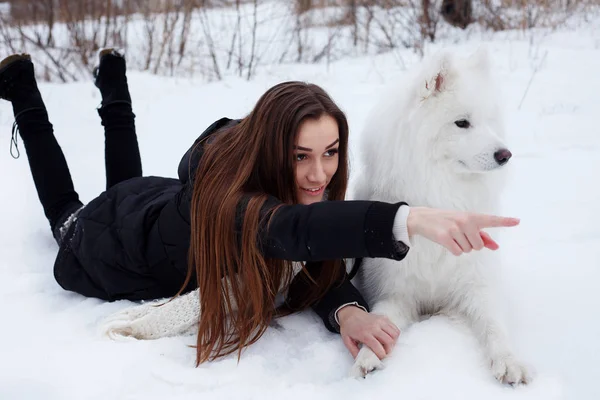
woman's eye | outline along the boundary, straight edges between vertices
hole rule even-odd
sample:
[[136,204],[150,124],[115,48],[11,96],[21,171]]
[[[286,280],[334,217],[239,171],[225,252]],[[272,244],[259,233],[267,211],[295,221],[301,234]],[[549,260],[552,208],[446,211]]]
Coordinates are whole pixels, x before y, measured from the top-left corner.
[[325,154],[326,156],[331,157],[332,157],[339,153],[338,149],[332,149],[328,150]]
[[304,154],[296,154],[296,161],[299,162],[304,160],[308,157]]
[[455,121],[455,124],[457,127],[465,129],[470,127],[471,125],[469,121],[465,119],[463,119]]

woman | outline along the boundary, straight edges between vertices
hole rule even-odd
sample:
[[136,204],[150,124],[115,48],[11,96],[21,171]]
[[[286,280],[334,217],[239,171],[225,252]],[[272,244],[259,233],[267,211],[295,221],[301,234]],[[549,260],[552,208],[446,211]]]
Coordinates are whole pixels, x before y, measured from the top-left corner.
[[[248,115],[240,120],[220,119],[207,128],[182,158],[178,171],[179,178],[143,177],[123,56],[110,49],[102,51],[94,80],[103,97],[98,112],[105,130],[107,190],[84,206],[79,199],[35,81],[33,63],[28,55],[13,55],[0,62],[0,97],[11,102],[15,116],[14,145],[16,125],[24,143],[36,189],[59,248],[54,267],[55,279],[64,289],[111,301],[120,299],[143,300],[169,297],[199,289],[174,301],[156,318],[156,308],[141,306],[118,314],[112,325],[114,332],[145,338],[164,336],[165,318],[171,332],[197,328],[197,364],[239,350],[259,339],[273,317],[312,306],[329,330],[341,333],[345,344],[355,357],[360,342],[370,347],[382,359],[391,349],[400,332],[389,320],[368,313],[368,305],[348,280],[342,258],[383,257],[400,260],[407,254],[410,235],[421,235],[452,249],[459,243],[461,251],[497,246],[481,229],[487,226],[511,226],[517,222],[513,219],[420,208],[411,209],[403,202],[392,204],[369,201],[344,201],[348,177],[347,157],[348,129],[346,117],[320,87],[298,82],[284,82],[268,90]],[[195,312],[178,319],[178,312],[188,312],[181,299],[192,305]],[[283,291],[288,293],[282,307],[276,307],[276,297]],[[162,324],[139,325],[160,317]]]

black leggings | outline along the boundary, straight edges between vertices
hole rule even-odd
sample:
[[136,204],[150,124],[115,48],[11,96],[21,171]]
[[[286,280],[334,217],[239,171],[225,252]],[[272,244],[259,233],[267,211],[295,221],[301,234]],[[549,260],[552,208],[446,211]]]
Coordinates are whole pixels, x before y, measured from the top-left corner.
[[[60,246],[62,239],[60,228],[72,214],[83,206],[74,187],[68,166],[61,148],[56,139],[46,110],[42,107],[26,111],[18,116],[17,122],[27,155],[34,182],[40,200],[56,241]],[[105,133],[105,153],[106,189],[128,179],[142,176],[142,168],[134,121],[135,116],[129,103],[114,103],[98,110]]]

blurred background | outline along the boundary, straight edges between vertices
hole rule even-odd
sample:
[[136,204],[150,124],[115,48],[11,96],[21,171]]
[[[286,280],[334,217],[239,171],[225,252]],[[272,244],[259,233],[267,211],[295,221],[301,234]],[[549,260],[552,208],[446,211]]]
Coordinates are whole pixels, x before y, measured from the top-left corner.
[[351,57],[401,51],[407,48],[422,55],[429,44],[455,36],[460,29],[470,37],[498,31],[534,31],[542,28],[559,29],[597,12],[598,0],[277,0],[13,0],[0,3],[0,48],[3,53],[28,52],[35,56],[41,78],[48,81],[67,82],[87,77],[95,62],[97,49],[109,46],[118,47],[127,52],[130,68],[155,74],[173,76],[200,76],[207,80],[220,80],[230,74],[250,79],[265,65],[293,63],[329,63]]

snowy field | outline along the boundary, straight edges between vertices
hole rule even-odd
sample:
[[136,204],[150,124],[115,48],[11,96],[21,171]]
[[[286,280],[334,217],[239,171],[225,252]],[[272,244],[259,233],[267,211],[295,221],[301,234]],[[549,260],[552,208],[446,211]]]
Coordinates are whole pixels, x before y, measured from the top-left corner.
[[[509,310],[511,338],[517,352],[535,370],[533,384],[515,389],[500,385],[491,377],[470,334],[439,317],[415,325],[402,335],[387,368],[359,381],[346,377],[353,360],[338,336],[328,332],[313,312],[287,317],[245,352],[238,365],[235,355],[194,369],[194,337],[182,337],[143,342],[113,342],[98,336],[97,326],[104,317],[132,304],[126,301],[107,303],[63,291],[54,281],[52,270],[56,248],[36,195],[24,153],[17,161],[8,154],[13,111],[7,101],[0,104],[0,255],[0,399],[290,399],[545,399],[600,399],[600,178],[600,19],[556,32],[486,34],[457,44],[446,42],[444,46],[467,54],[482,44],[489,46],[505,97],[509,144],[514,156],[510,164],[510,183],[502,201],[504,215],[521,217],[521,226],[496,234],[503,260],[501,283]],[[288,65],[264,69],[250,82],[235,78],[205,85],[200,80],[165,78],[130,71],[129,77],[145,175],[175,176],[180,157],[200,133],[218,117],[242,117],[268,87],[283,80],[298,79],[321,84],[348,114],[352,142],[360,135],[365,115],[383,87],[403,75],[403,64],[410,67],[417,59],[408,51],[368,58],[350,59],[330,65]],[[103,132],[95,108],[101,101],[92,81],[66,85],[40,84],[41,90],[82,200],[90,200],[104,189]]]

